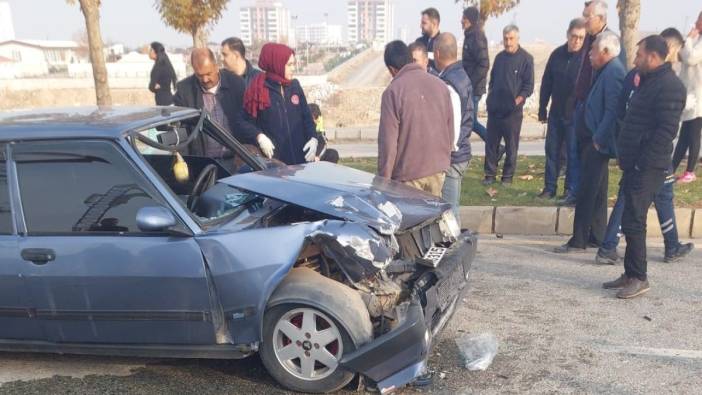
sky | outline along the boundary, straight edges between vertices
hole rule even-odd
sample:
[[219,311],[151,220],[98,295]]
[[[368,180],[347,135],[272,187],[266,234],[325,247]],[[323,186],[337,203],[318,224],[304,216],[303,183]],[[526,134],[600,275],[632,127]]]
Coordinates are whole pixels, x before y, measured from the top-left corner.
[[[120,42],[130,47],[137,47],[153,41],[160,41],[169,46],[189,46],[192,41],[189,35],[179,33],[163,24],[153,6],[154,0],[102,0],[101,25],[104,41]],[[565,40],[565,32],[568,22],[582,12],[583,0],[522,0],[520,5],[505,15],[488,21],[486,32],[489,41],[500,41],[501,30],[506,24],[515,23],[520,27],[523,42],[544,41],[555,44]],[[45,39],[64,40],[74,38],[83,28],[84,21],[78,5],[69,5],[63,0],[0,0],[8,2],[11,6],[16,37],[20,39]],[[642,0],[641,31],[656,32],[668,27],[678,27],[685,36],[702,8],[700,0]],[[409,29],[409,38],[413,39],[420,35],[419,25],[420,11],[428,7],[436,7],[442,15],[441,30],[460,34],[461,7],[452,0],[395,0],[395,29],[405,26]],[[281,0],[297,19],[297,25],[325,22],[325,15],[328,23],[346,25],[346,0]],[[253,4],[253,0],[232,0],[220,21],[211,29],[210,40],[216,42],[239,33],[239,7]],[[610,0],[610,22],[618,31],[618,21],[614,7],[617,0]]]

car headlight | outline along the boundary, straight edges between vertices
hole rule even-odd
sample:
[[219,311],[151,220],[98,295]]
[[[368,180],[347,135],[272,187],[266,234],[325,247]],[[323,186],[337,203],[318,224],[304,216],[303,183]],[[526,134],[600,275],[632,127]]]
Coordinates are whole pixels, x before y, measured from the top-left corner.
[[455,240],[460,236],[461,230],[457,220],[454,214],[450,209],[442,214],[440,225],[441,231],[452,239]]

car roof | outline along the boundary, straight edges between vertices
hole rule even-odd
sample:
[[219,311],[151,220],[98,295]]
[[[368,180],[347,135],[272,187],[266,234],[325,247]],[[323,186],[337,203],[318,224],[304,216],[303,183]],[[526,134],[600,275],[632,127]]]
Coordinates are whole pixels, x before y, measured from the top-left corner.
[[131,130],[144,128],[157,124],[199,115],[199,110],[180,107],[118,107],[92,107],[83,107],[51,108],[27,111],[7,112],[0,112],[0,141],[55,138],[107,138],[118,139]]

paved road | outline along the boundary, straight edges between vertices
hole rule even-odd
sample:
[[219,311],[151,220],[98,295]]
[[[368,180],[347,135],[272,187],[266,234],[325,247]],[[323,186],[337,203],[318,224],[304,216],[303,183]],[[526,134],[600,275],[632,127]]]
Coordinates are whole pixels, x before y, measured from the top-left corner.
[[[651,244],[649,266],[652,289],[645,297],[629,301],[615,300],[612,292],[600,289],[600,282],[617,277],[623,269],[613,266],[597,266],[592,263],[593,252],[563,257],[549,252],[550,248],[564,242],[563,238],[528,238],[487,236],[480,241],[478,258],[472,272],[470,290],[437,344],[430,358],[431,367],[444,376],[421,392],[440,394],[505,393],[616,393],[620,394],[697,393],[702,385],[702,306],[702,252],[697,251],[684,263],[662,264],[662,244]],[[239,361],[133,359],[0,353],[0,394],[163,394],[284,393],[270,380],[257,357]],[[464,369],[455,345],[455,339],[466,334],[492,332],[499,340],[499,352],[492,365],[485,372],[469,372]],[[404,389],[400,394],[418,393],[417,389]],[[352,387],[342,393],[352,394]]]
[[[357,158],[364,157],[377,157],[377,143],[331,143],[330,147],[338,150],[342,158],[348,158],[353,157]],[[520,155],[536,156],[544,156],[544,140],[534,140],[521,142],[519,152]],[[483,157],[485,152],[485,147],[483,142],[479,140],[471,142],[473,155]]]

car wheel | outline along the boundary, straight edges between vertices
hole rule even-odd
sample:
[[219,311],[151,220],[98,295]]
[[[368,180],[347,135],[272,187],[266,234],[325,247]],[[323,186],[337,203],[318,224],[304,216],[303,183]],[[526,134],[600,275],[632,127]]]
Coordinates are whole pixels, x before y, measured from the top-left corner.
[[271,375],[282,385],[290,389],[301,392],[322,393],[339,390],[350,382],[356,374],[342,369],[339,365],[342,355],[353,350],[354,346],[346,330],[326,313],[316,308],[298,304],[282,304],[269,309],[264,317],[263,338],[260,353],[263,363]]

